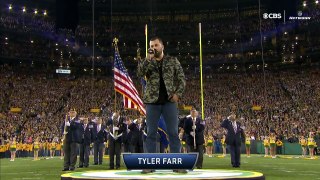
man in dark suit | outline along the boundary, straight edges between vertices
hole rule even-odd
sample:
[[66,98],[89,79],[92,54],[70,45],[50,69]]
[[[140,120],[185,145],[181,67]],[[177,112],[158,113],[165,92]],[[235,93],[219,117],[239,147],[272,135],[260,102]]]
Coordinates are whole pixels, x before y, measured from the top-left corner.
[[82,129],[81,127],[82,135],[82,140],[80,144],[80,155],[79,168],[85,167],[86,169],[89,165],[89,159],[90,149],[90,145],[93,141],[93,134],[94,124],[88,122],[88,118],[86,117],[82,118],[83,122],[81,123]]
[[221,127],[225,128],[228,131],[225,142],[229,147],[231,158],[231,163],[233,167],[238,168],[240,167],[240,156],[241,152],[240,150],[241,146],[241,142],[244,142],[245,140],[245,136],[244,131],[241,127],[241,125],[238,121],[237,123],[237,117],[235,113],[231,113],[231,115],[221,123]]
[[74,171],[75,167],[77,159],[77,155],[79,143],[81,143],[81,136],[82,138],[81,131],[81,127],[82,129],[80,122],[77,117],[77,113],[74,109],[68,113],[70,115],[66,115],[65,120],[62,126],[63,136],[64,136],[63,140],[64,156],[64,167],[63,171],[69,171],[67,170]]
[[110,168],[108,169],[114,169],[114,155],[116,155],[116,169],[119,169],[120,167],[120,158],[121,152],[122,136],[123,134],[127,129],[124,118],[119,116],[121,115],[118,113],[114,113],[111,119],[107,122],[107,126],[109,131],[108,137],[109,145],[109,156],[110,164],[109,162]]
[[102,118],[98,118],[96,121],[96,123],[93,127],[94,145],[94,165],[102,164],[103,160],[104,150],[105,147],[104,142],[108,141],[107,140],[107,134],[105,125],[102,124]]
[[188,152],[197,152],[199,153],[198,160],[196,164],[196,166],[198,169],[202,169],[203,159],[204,146],[203,145],[205,141],[204,140],[204,135],[205,121],[198,117],[198,112],[194,109],[192,110],[191,111],[191,116],[187,117],[184,121],[184,130],[186,135],[186,139],[188,147]]
[[[128,129],[129,125],[127,124],[126,125],[126,132],[125,130],[122,134],[122,144],[123,152],[131,152],[130,145],[132,134],[130,131],[129,127]],[[127,123],[127,122],[126,120],[125,123]]]
[[137,119],[133,121],[132,120],[128,118],[127,121],[128,129],[131,131],[129,132],[130,138],[130,152],[133,153],[143,153],[142,133],[141,124],[141,123],[139,119]]

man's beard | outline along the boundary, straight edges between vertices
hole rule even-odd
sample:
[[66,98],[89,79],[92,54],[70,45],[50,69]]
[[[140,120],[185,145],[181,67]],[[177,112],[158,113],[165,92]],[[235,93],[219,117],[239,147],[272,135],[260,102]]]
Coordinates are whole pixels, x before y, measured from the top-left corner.
[[159,58],[161,57],[162,51],[157,51],[155,48],[154,53],[155,51],[154,57]]

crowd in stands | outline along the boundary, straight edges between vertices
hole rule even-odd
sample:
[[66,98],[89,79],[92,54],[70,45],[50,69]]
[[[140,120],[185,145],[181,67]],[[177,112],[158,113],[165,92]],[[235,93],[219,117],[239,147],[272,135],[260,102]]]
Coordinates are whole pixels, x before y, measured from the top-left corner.
[[[220,127],[220,121],[228,116],[231,106],[236,106],[239,116],[247,132],[251,133],[256,139],[261,139],[273,129],[283,139],[296,139],[301,135],[306,135],[310,132],[320,132],[320,106],[319,101],[320,97],[319,68],[308,70],[297,70],[274,72],[266,72],[265,81],[263,72],[245,73],[224,73],[214,74],[204,79],[205,118],[207,125],[207,130],[213,130],[214,137],[220,138],[224,132]],[[103,77],[94,80],[90,77],[78,77],[74,79],[60,78],[48,78],[42,74],[29,75],[12,71],[8,66],[2,66],[1,77],[2,96],[1,129],[2,142],[13,135],[17,135],[19,140],[33,139],[40,136],[47,140],[56,137],[60,137],[60,126],[67,108],[75,108],[80,115],[87,115],[93,119],[96,115],[90,112],[91,108],[106,109],[105,119],[112,113],[114,94],[112,77]],[[200,86],[199,79],[189,76],[185,94],[179,103],[200,108]],[[23,110],[19,113],[9,112],[11,107],[18,107]],[[251,110],[255,107],[261,107],[261,110]]]
[[[263,140],[273,129],[280,139],[297,142],[299,136],[307,136],[309,132],[317,132],[315,139],[320,140],[320,70],[316,67],[309,69],[302,69],[282,71],[274,71],[243,73],[221,73],[211,74],[205,77],[204,86],[206,133],[213,133],[214,139],[221,139],[225,132],[220,126],[220,122],[229,115],[231,106],[235,106],[245,128],[256,140]],[[103,116],[105,120],[110,116],[114,106],[114,93],[112,77],[108,76],[95,77],[79,76],[71,78],[61,77],[48,77],[44,69],[40,72],[32,73],[28,72],[28,68],[18,70],[11,66],[1,64],[0,69],[0,143],[5,143],[13,136],[17,136],[17,142],[31,142],[39,136],[41,142],[51,141],[55,137],[61,138],[61,124],[66,113],[71,108],[75,108],[79,115],[85,115],[92,119],[98,116]],[[1,57],[10,58],[17,60],[26,59],[37,60],[42,59],[51,61],[60,59],[60,52],[63,51],[63,58],[76,61],[82,61],[91,62],[90,49],[85,54],[83,49],[89,49],[92,30],[90,26],[83,25],[76,28],[74,36],[71,31],[65,30],[56,33],[53,21],[45,18],[38,19],[30,16],[3,14],[0,17]],[[252,12],[241,21],[240,27],[230,18],[226,21],[207,22],[204,26],[206,30],[204,36],[206,46],[204,57],[205,63],[220,60],[236,60],[261,58],[260,46],[254,45],[260,43],[255,36],[260,29],[256,18],[249,18],[258,12]],[[174,53],[183,64],[200,61],[196,53],[186,54],[190,52],[198,52],[197,29],[185,22],[173,23],[168,28],[166,23],[155,23],[160,26],[155,31],[162,35],[169,54]],[[97,25],[97,49],[102,55],[101,62],[112,62],[110,46],[105,40],[113,38],[109,33],[114,33],[124,40],[119,46],[120,52],[130,54],[124,61],[133,59],[136,54],[137,47],[144,46],[144,30],[136,30],[137,22],[122,24],[114,24],[111,30],[110,26]],[[188,79],[185,94],[180,101],[181,104],[191,105],[200,110],[200,85],[198,77],[194,77],[193,69],[185,70]],[[320,10],[316,9],[310,13],[312,20],[299,22],[302,26],[301,35],[309,34],[308,25],[315,25],[319,20]],[[280,54],[272,46],[271,37],[267,37],[264,54],[266,58],[279,58]],[[309,39],[304,49],[314,51],[320,47],[318,34],[313,39]],[[262,32],[272,31],[277,29],[273,21],[267,20],[262,23]],[[75,38],[81,47],[79,52],[76,44],[67,43],[66,38]],[[90,113],[91,108],[101,109],[101,114]],[[242,37],[244,52],[239,48],[240,37]],[[12,112],[9,108],[21,108],[21,112]],[[121,105],[121,96],[117,101],[118,110]],[[139,80],[133,78],[139,90]],[[248,45],[253,37],[252,49]],[[311,30],[311,34],[319,33]],[[235,53],[243,55],[235,57]],[[257,108],[262,110],[253,110],[253,107]],[[295,33],[289,36],[295,37]]]
[[[281,139],[296,139],[300,134],[305,136],[310,132],[315,132],[320,130],[319,121],[320,115],[319,92],[320,85],[318,80],[320,75],[318,69],[310,71],[267,72],[265,76],[265,82],[263,73],[243,74],[224,74],[214,75],[204,82],[205,112],[206,117],[210,125],[208,129],[214,129],[218,138],[221,133],[219,121],[227,116],[230,109],[230,104],[236,105],[239,116],[241,116],[246,130],[254,135],[256,139],[263,139],[269,130],[274,130],[277,134],[282,136]],[[194,103],[194,105],[200,104],[200,94],[193,93],[200,89],[200,85],[199,81],[192,81],[188,83],[189,91],[187,90],[185,97],[182,101],[186,104]],[[255,106],[261,106],[262,110],[251,110]]]
[[[69,30],[63,29],[56,32],[54,21],[48,17],[39,17],[29,16],[22,14],[4,13],[0,18],[1,39],[9,38],[7,44],[1,41],[1,55],[7,57],[27,58],[38,59],[59,59],[60,51],[63,51],[64,55],[71,51],[84,56],[90,58],[92,46],[92,28],[90,24],[81,24],[75,29],[75,33]],[[212,61],[220,61],[224,59],[234,60],[251,59],[259,58],[261,53],[260,38],[259,34],[260,30],[258,14],[259,12],[254,9],[247,12],[241,12],[239,21],[238,15],[231,11],[227,11],[227,15],[219,19],[210,20],[206,18],[203,23],[203,51],[205,54],[205,60]],[[95,29],[96,43],[96,53],[101,53],[106,61],[112,54],[111,44],[113,36],[120,38],[119,48],[123,56],[135,56],[138,47],[144,48],[144,23],[136,21],[130,22],[114,22],[111,28],[110,22],[105,22],[102,20],[97,23]],[[149,33],[161,36],[165,42],[166,52],[171,55],[193,56],[197,60],[199,46],[198,41],[198,34],[197,23],[192,21],[192,16],[190,16],[190,21],[176,22],[169,22],[155,21],[149,24]],[[319,8],[309,10],[313,18],[309,21],[289,21],[284,25],[276,25],[271,19],[263,19],[262,24],[263,44],[266,57],[280,58],[281,51],[276,51],[277,47],[281,47],[286,43],[290,44],[296,41],[283,42],[283,39],[293,39],[297,36],[304,36],[309,33],[313,34],[317,37],[316,32],[311,30],[317,28],[307,28],[310,26],[317,26],[317,22],[319,18]],[[315,48],[311,44],[312,39],[301,39],[297,42],[303,44],[306,52],[308,49]],[[295,33],[290,33],[292,26],[296,26],[299,30]],[[281,36],[284,31],[289,31],[290,38]],[[33,47],[31,53],[28,47]],[[72,59],[77,59],[77,56],[73,56]],[[15,36],[21,37],[16,40]],[[318,44],[319,40],[314,42]],[[212,17],[209,13],[207,16]],[[65,41],[69,38],[69,42]],[[56,46],[58,43],[58,51]]]

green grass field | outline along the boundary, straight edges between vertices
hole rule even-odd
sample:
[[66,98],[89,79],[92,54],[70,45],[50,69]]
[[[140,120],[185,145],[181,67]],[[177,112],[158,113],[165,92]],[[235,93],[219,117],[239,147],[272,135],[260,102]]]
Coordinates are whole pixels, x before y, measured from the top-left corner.
[[[249,158],[242,156],[241,159],[241,170],[245,170],[262,172],[266,177],[266,179],[275,180],[279,179],[284,180],[282,179],[289,180],[287,179],[297,180],[320,179],[320,159],[312,160],[299,158],[295,158],[298,156],[290,156],[293,158],[279,158],[273,159],[269,158],[265,158],[260,155],[253,155]],[[57,157],[50,159],[42,159],[37,161],[33,161],[32,158],[17,158],[14,162],[10,162],[9,159],[1,159],[0,162],[0,180],[33,179],[60,179],[60,175],[63,174],[62,169],[63,160]],[[204,169],[233,169],[230,165],[230,155],[224,158],[204,156]],[[104,170],[108,169],[108,159],[104,159],[103,165],[92,165],[90,161],[90,167],[85,169],[76,169],[76,171],[97,170]],[[90,160],[94,159],[90,156]]]

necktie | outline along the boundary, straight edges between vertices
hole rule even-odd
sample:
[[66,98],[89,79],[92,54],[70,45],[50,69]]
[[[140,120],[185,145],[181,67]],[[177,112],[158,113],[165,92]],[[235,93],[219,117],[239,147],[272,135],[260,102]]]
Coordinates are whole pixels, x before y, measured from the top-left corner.
[[98,125],[97,132],[101,131],[100,130],[100,125]]
[[234,131],[236,134],[237,130],[237,126],[235,121],[233,124]]

